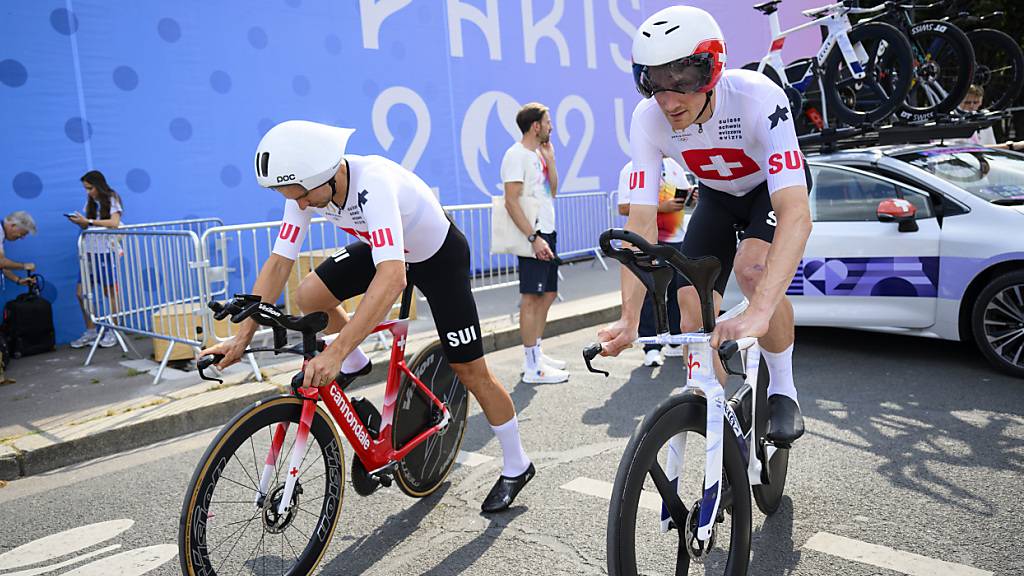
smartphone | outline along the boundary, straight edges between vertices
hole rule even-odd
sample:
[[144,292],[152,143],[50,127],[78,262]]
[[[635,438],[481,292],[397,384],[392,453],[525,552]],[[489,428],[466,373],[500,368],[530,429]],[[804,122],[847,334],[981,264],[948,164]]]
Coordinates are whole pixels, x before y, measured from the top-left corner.
[[675,199],[683,199],[688,196],[686,195],[688,194],[687,190],[676,188],[675,191],[674,195]]
[[686,195],[685,197],[684,204],[685,207],[691,207],[695,204],[694,199],[695,193],[697,189],[696,187],[692,187]]
[[69,219],[75,216],[77,214],[73,213],[65,213],[63,214],[66,218],[70,218]]

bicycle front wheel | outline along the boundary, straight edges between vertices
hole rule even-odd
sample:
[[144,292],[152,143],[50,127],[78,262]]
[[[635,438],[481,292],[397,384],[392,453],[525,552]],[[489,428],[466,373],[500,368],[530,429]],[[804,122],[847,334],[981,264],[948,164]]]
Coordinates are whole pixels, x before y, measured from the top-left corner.
[[[179,557],[183,574],[190,576],[253,574],[308,575],[315,569],[331,540],[343,500],[344,464],[341,441],[328,416],[317,406],[302,464],[293,472],[298,476],[288,513],[277,514],[284,488],[301,413],[303,400],[293,396],[282,396],[257,403],[239,414],[220,432],[205,453],[194,474],[184,500],[179,529]],[[267,459],[279,424],[286,424],[275,466],[267,466]],[[259,488],[266,468],[270,482],[263,493]]]
[[[696,505],[702,493],[705,452],[706,403],[704,398],[688,393],[666,400],[644,419],[631,438],[620,464],[613,488],[608,520],[607,545],[608,571],[611,576],[635,576],[639,574],[686,574],[692,563],[703,563],[706,574],[746,575],[749,563],[751,535],[751,497],[744,464],[735,438],[728,430],[724,431],[723,475],[719,514],[710,543],[697,543],[692,536],[699,513]],[[675,494],[662,492],[657,486],[666,484],[666,445],[679,434],[686,438],[682,466],[683,473],[679,476]],[[675,498],[677,493],[687,519],[688,527],[675,527],[667,532],[661,530],[660,509],[665,498]],[[695,547],[700,548],[700,553],[691,555]]]
[[911,29],[910,39],[915,63],[915,77],[903,106],[898,115],[902,120],[925,120],[933,114],[950,112],[960,104],[966,95],[974,75],[975,63],[974,49],[966,34],[951,23],[937,21],[926,21],[915,24]]
[[974,82],[985,90],[982,108],[994,111],[1001,110],[1008,107],[1014,102],[1024,85],[1024,52],[1013,38],[1004,32],[993,29],[980,29],[971,31],[966,34],[974,46],[976,65]]
[[862,46],[866,60],[857,62],[864,72],[864,77],[860,79],[853,77],[838,45],[832,48],[825,62],[824,81],[828,114],[843,123],[853,126],[875,123],[890,116],[904,103],[914,76],[914,67],[909,41],[896,27],[880,22],[869,22],[855,25],[848,34],[850,41],[856,46]]
[[[436,490],[446,478],[455,462],[466,427],[469,399],[466,389],[449,365],[440,342],[435,342],[417,353],[409,365],[410,370],[449,409],[450,418],[448,426],[413,449],[397,464],[396,473],[399,488],[409,496],[420,498],[428,496]],[[401,449],[405,444],[440,418],[440,410],[425,396],[411,379],[403,375],[394,416],[393,445],[396,450]]]

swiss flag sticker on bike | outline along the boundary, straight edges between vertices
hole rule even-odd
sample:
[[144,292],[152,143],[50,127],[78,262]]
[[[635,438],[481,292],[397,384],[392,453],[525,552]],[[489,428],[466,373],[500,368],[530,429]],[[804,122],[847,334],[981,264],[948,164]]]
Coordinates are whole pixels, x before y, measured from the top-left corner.
[[743,149],[733,148],[713,148],[709,149],[695,149],[683,151],[682,156],[687,166],[700,180],[735,180],[756,173],[760,168],[756,162],[745,153]]

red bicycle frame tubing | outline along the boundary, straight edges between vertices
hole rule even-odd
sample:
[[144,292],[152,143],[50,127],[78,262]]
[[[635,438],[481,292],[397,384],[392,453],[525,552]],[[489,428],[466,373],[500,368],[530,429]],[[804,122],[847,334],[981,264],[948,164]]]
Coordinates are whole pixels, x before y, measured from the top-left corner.
[[408,368],[404,360],[409,321],[403,319],[383,322],[374,329],[374,333],[386,330],[391,332],[393,341],[383,408],[381,412],[381,427],[377,438],[373,439],[359,418],[348,397],[336,382],[317,388],[317,394],[303,396],[315,400],[317,395],[322,399],[367,471],[372,472],[402,459],[412,450],[442,428],[439,424],[425,429],[397,451],[393,449],[393,421],[398,398],[401,373],[407,375],[436,407],[444,412],[448,409]]

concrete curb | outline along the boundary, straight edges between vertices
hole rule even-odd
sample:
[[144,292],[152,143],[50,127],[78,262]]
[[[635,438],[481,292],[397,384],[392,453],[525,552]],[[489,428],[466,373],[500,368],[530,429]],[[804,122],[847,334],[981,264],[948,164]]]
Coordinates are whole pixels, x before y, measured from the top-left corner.
[[[0,446],[0,480],[14,480],[148,445],[193,432],[225,424],[242,409],[277,392],[276,376],[289,373],[296,368],[293,362],[272,367],[264,384],[241,384],[172,402],[153,410],[150,415],[140,414],[135,422],[111,420],[112,424],[104,429],[102,421],[90,423],[90,430],[73,438],[54,440],[45,431],[14,440],[13,445]],[[546,338],[617,320],[620,312],[619,305],[609,305],[609,297],[588,298],[567,308],[583,308],[582,312],[552,310],[545,332]],[[486,353],[521,345],[518,325],[489,330],[484,326],[483,344]],[[388,350],[379,355],[370,375],[359,380],[353,389],[386,380]],[[407,348],[408,358],[436,337],[431,333],[411,342]],[[177,410],[182,402],[195,405]]]

